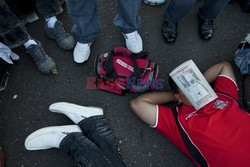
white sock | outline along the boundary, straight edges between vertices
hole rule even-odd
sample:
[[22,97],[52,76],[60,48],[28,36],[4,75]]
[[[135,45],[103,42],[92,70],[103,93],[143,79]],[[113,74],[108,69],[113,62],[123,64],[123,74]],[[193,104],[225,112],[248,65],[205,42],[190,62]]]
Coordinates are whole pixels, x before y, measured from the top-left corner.
[[35,40],[31,39],[28,40],[28,41],[24,43],[25,48],[28,49],[29,47],[30,46],[34,44],[34,45],[38,45]]
[[54,28],[55,24],[57,20],[57,17],[56,16],[52,16],[52,17],[46,19],[47,26],[50,28]]

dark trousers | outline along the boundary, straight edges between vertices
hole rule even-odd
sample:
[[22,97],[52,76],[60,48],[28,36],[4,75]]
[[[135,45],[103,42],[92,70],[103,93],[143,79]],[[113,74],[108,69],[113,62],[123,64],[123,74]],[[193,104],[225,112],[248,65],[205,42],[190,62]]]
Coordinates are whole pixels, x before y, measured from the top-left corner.
[[[17,16],[13,13],[5,2],[4,0],[0,0],[0,42],[2,42],[11,48],[15,48],[20,46],[31,38],[27,31],[25,27],[21,23]],[[60,5],[59,0],[36,0],[37,7],[38,11],[42,14],[44,18],[46,18],[57,15],[58,14],[62,11],[62,9]]]
[[107,119],[103,116],[95,116],[83,120],[77,125],[82,129],[83,133],[75,132],[77,133],[72,133],[66,136],[60,144],[60,148],[76,160],[79,167],[125,167],[123,160],[118,147],[116,143],[115,138],[112,131],[108,126]]
[[[194,5],[196,2],[196,0],[171,0],[171,1],[164,13],[164,20],[166,21],[177,22],[187,14]],[[201,18],[206,19],[212,20],[216,18],[217,16],[224,8],[228,3],[231,0],[203,0],[201,6],[199,7],[198,14]]]

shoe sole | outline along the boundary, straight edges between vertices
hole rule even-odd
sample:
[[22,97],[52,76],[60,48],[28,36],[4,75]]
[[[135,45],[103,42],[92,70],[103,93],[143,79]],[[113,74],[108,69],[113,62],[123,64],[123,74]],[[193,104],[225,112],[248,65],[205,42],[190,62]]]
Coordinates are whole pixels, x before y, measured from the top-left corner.
[[176,38],[173,40],[175,41],[169,42],[165,36],[163,34],[163,23],[162,25],[162,31],[161,29],[162,36],[164,40],[165,43],[169,45],[172,45],[176,42],[178,35],[177,31],[178,33],[178,26],[176,26]]
[[165,1],[162,3],[155,3],[149,2],[145,0],[143,0],[144,3],[148,5],[155,6],[163,5],[165,2]]
[[204,39],[199,33],[199,36],[201,40],[201,41],[206,42],[208,42],[212,39],[213,35],[212,36],[210,39]]
[[177,34],[175,40],[172,42],[167,41],[166,37],[163,35],[162,36],[163,38],[165,43],[169,45],[171,45],[175,44],[177,38]]
[[167,41],[165,38],[166,37],[163,37],[166,44],[170,45],[174,45],[176,40],[176,39],[172,42]]
[[80,128],[78,127],[80,126],[74,125],[67,125],[63,126],[54,126],[42,128],[32,133],[26,138],[25,143],[25,148],[28,150],[35,150],[48,149],[53,147],[30,147],[29,148],[28,143],[34,139],[43,135],[59,133],[63,133],[64,132],[69,133],[78,132],[82,132]]
[[[64,114],[68,113],[75,114],[81,114],[85,117],[89,117],[94,116],[103,115],[103,109],[98,107],[93,107],[91,106],[87,107],[70,103],[64,102],[57,102],[59,103],[54,103],[50,105],[49,109],[51,112]],[[95,109],[95,111],[91,111],[91,109]]]

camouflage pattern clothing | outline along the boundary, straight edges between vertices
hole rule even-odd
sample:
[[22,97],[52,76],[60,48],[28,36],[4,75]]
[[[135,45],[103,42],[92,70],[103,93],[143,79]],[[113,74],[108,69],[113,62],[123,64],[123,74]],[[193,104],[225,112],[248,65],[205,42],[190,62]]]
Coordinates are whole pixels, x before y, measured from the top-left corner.
[[[11,48],[15,48],[20,46],[30,39],[30,36],[26,29],[22,24],[18,18],[10,9],[4,0],[0,0],[0,42],[4,43],[6,45]],[[60,0],[36,0],[36,4],[38,11],[42,14],[44,18],[48,18],[49,17],[54,16],[62,12],[63,9],[60,5]]]

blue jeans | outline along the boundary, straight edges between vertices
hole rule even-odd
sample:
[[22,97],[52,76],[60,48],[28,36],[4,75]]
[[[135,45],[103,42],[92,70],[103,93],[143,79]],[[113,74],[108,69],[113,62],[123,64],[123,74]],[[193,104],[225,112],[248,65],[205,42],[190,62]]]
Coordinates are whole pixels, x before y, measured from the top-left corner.
[[[164,20],[166,21],[177,22],[187,14],[189,10],[193,7],[196,1],[197,0],[171,0],[171,1],[164,13]],[[228,3],[231,0],[203,0],[203,1],[198,11],[198,14],[201,18],[211,20],[215,19],[217,16],[224,8]]]
[[[101,31],[100,26],[100,22],[99,18],[97,5],[96,0],[66,0],[69,15],[73,21],[74,25],[72,29],[72,33],[78,42],[85,43],[89,43],[93,41],[99,35]],[[117,15],[114,20],[114,24],[118,27],[120,28],[121,32],[125,33],[129,33],[134,31],[137,30],[140,24],[141,20],[139,16],[138,15],[138,11],[140,7],[141,3],[141,0],[117,0]]]
[[74,158],[77,162],[78,166],[85,167],[83,166],[90,167],[88,166],[95,167],[125,167],[122,157],[118,149],[119,149],[116,143],[112,130],[108,127],[108,123],[107,119],[103,116],[92,116],[94,117],[87,118],[83,120],[78,124],[81,129],[83,133],[76,132],[68,135],[64,138],[59,147],[65,152]]

